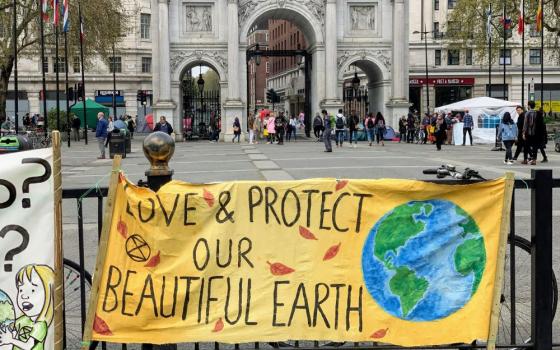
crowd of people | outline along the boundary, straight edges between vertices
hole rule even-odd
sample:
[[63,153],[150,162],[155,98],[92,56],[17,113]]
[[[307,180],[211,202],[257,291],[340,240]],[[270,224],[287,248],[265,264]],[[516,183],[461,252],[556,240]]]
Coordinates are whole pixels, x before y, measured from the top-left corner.
[[[258,114],[250,113],[248,118],[249,144],[256,144],[260,140],[264,141],[268,144],[274,144],[283,145],[285,140],[288,142],[296,142],[298,131],[304,129],[304,116],[303,112],[298,116],[292,115],[288,118],[283,111],[278,113],[270,111]],[[235,118],[233,127],[234,133],[234,137],[233,142],[237,137],[238,143],[241,133],[241,127],[238,118]]]
[[[103,112],[98,112],[97,117],[96,132],[95,136],[98,142],[98,146],[100,153],[97,159],[105,159],[105,148],[108,147],[112,133],[119,133],[123,130],[133,138],[133,133],[135,129],[135,123],[131,116],[122,116],[114,121],[111,115],[106,120]],[[72,127],[74,130],[74,122],[79,118],[75,117],[72,123]],[[77,136],[79,142],[79,132],[74,131],[74,135]],[[76,124],[79,130],[79,123]],[[162,117],[164,122],[166,117]],[[169,133],[169,135],[172,131],[172,128]]]

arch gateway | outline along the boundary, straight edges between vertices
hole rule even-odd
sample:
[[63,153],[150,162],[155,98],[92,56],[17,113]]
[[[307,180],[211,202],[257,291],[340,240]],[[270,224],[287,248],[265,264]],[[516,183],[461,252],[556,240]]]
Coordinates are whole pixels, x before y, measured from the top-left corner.
[[181,81],[187,69],[201,64],[211,67],[219,75],[222,124],[222,134],[225,140],[231,140],[233,120],[238,116],[244,124],[247,119],[247,76],[246,53],[248,48],[247,37],[251,27],[256,23],[270,19],[287,19],[297,25],[304,35],[311,55],[311,77],[310,105],[312,113],[325,109],[334,114],[343,106],[343,94],[344,72],[353,65],[359,67],[368,77],[370,111],[381,111],[392,126],[398,125],[397,119],[408,112],[408,0],[152,0],[153,55],[154,117],[166,116],[176,130],[182,130],[183,126]]

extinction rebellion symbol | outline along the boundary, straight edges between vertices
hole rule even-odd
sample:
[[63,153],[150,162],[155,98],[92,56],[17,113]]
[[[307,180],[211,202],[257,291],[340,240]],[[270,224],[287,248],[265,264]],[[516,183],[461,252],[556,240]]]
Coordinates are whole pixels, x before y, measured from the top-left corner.
[[151,248],[144,239],[139,234],[134,234],[127,239],[126,244],[126,253],[133,261],[138,262],[146,262],[150,258],[151,252]]

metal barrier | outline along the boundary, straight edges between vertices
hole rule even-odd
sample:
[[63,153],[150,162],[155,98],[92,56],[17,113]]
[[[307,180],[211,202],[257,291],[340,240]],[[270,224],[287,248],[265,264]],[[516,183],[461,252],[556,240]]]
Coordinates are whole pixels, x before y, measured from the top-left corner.
[[[558,288],[552,266],[553,262],[552,249],[552,201],[554,188],[560,188],[560,178],[552,179],[552,170],[532,170],[532,178],[527,180],[516,180],[511,211],[511,223],[505,281],[502,297],[502,316],[497,348],[510,349],[521,349],[528,348],[538,350],[560,349],[560,343],[553,344],[553,321],[558,301]],[[97,233],[100,234],[103,220],[103,198],[107,196],[107,187],[94,190],[78,189],[63,189],[63,200],[76,200],[76,210],[78,222],[79,263],[74,263],[65,259],[65,269],[75,266],[80,277],[66,278],[66,282],[79,280],[79,315],[81,322],[79,335],[83,330],[86,312],[87,291],[91,285],[91,278],[85,267],[84,250],[93,248],[84,246],[84,202],[97,200]],[[305,350],[352,348],[361,350],[400,349],[404,348],[370,342],[348,343],[293,341],[295,342],[237,344],[234,349],[291,348]],[[516,235],[515,200],[516,191],[531,190],[531,241]],[[80,340],[70,339],[77,334],[67,331],[78,326],[67,321],[74,319],[67,316],[65,320],[65,338],[68,349],[80,347]],[[486,348],[485,344],[446,345],[446,346],[414,347],[406,349],[471,349]],[[199,350],[203,347],[220,350],[221,346],[218,342],[206,345],[195,343],[194,350]],[[429,182],[451,185],[466,183],[453,180],[437,180]],[[76,291],[66,285],[65,292],[72,293]],[[523,283],[522,278],[527,279],[527,284]],[[106,349],[106,344],[101,344],[102,348]],[[122,350],[128,347],[122,344]]]

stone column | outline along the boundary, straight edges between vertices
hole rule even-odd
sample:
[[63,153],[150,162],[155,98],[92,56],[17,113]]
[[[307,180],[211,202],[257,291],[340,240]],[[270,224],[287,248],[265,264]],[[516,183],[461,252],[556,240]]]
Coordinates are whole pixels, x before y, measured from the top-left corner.
[[331,113],[336,114],[339,108],[342,108],[343,104],[337,97],[337,81],[336,77],[338,72],[337,67],[337,17],[336,0],[327,0],[326,6],[325,17],[325,77],[329,77],[325,81],[325,100],[323,100],[322,107],[326,109]]
[[[236,117],[241,121],[245,120],[243,119],[244,106],[240,98],[240,89],[242,85],[239,80],[241,68],[239,58],[241,54],[239,50],[239,34],[238,11],[238,0],[227,0],[227,8],[228,48],[228,92],[226,101],[224,105],[224,112],[225,116],[222,119],[222,131],[221,138],[227,142],[231,142],[233,135],[233,124]],[[241,79],[245,79],[244,75]]]
[[154,90],[158,90],[158,97],[153,108],[155,121],[157,122],[161,116],[165,116],[167,120],[174,128],[177,140],[182,139],[181,134],[181,122],[179,116],[174,116],[175,104],[171,98],[170,52],[169,23],[169,0],[157,0],[158,32],[157,39],[154,35],[154,40],[157,40],[157,50],[156,54],[158,63],[156,68],[158,71],[159,84],[154,85]]
[[393,7],[392,30],[393,33],[392,54],[392,96],[387,108],[390,110],[392,115],[386,118],[391,124],[394,127],[398,126],[398,119],[403,115],[407,115],[409,106],[408,99],[408,73],[409,69],[408,54],[408,45],[409,41],[408,24],[409,18],[407,0],[393,0]]

